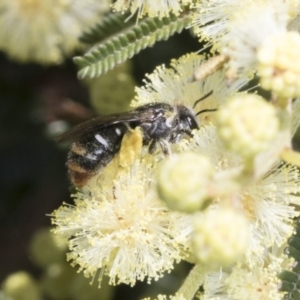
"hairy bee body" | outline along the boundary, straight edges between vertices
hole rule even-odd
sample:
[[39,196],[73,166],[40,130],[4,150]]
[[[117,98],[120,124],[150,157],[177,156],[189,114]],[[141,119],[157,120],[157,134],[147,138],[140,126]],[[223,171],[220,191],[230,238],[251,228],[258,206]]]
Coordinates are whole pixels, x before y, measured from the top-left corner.
[[150,103],[127,112],[99,117],[80,124],[61,136],[59,141],[73,141],[68,156],[67,164],[72,183],[77,186],[83,186],[90,178],[96,174],[108,164],[120,150],[122,140],[125,134],[129,131],[139,127],[141,130],[143,138],[143,145],[148,146],[149,153],[153,153],[159,144],[164,154],[169,154],[168,143],[175,143],[179,141],[184,134],[191,135],[191,130],[199,128],[195,114],[183,105],[177,105],[173,106],[165,103]]
[[95,175],[98,171],[109,163],[120,149],[122,139],[124,135],[128,130],[125,124],[118,124],[101,130],[99,133],[92,134],[88,134],[82,139],[76,142],[72,143],[70,150],[68,154],[67,164],[69,171],[69,173],[72,183],[77,186],[83,186],[89,178]]

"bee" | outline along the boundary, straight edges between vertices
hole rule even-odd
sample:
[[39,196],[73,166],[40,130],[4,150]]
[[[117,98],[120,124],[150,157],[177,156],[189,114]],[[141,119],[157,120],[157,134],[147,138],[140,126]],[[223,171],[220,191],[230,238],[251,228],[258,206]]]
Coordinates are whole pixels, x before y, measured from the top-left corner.
[[[120,150],[123,137],[129,131],[139,127],[142,133],[143,145],[148,147],[149,154],[152,154],[156,149],[158,145],[166,156],[169,154],[169,143],[176,143],[182,139],[184,135],[192,136],[192,130],[199,128],[197,117],[198,114],[208,111],[215,111],[215,109],[208,109],[200,111],[196,114],[190,109],[182,105],[173,105],[158,102],[160,103],[150,103],[126,112],[97,117],[80,124],[63,134],[58,139],[59,142],[72,142],[68,155],[67,164],[71,181],[75,186],[80,187],[84,186],[88,180],[94,176],[108,164]],[[194,107],[200,101],[209,96],[212,92],[195,102]]]

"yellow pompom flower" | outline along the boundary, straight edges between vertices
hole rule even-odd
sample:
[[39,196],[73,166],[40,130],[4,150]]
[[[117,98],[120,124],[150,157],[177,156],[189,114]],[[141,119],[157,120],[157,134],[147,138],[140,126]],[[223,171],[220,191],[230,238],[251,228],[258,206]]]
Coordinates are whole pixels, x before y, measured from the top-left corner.
[[[191,53],[181,57],[176,60],[172,60],[170,69],[163,65],[156,68],[153,73],[146,76],[145,85],[141,87],[136,88],[137,95],[130,106],[135,107],[149,103],[156,102],[164,102],[173,105],[181,104],[196,112],[206,109],[217,109],[223,100],[246,84],[248,79],[244,78],[238,79],[228,86],[225,76],[225,70],[216,71],[200,82],[193,80],[196,70],[206,61],[204,56],[195,53]],[[214,117],[215,113],[207,112],[199,115],[200,124],[206,124],[214,121]],[[210,94],[210,96],[199,102],[196,101]]]
[[[250,232],[250,239],[249,246],[245,252],[245,258],[250,265],[254,264],[261,259],[261,255],[266,248],[274,246],[281,246],[293,232],[293,218],[297,217],[299,214],[294,207],[300,204],[300,197],[297,196],[300,181],[299,172],[296,167],[278,162],[270,167],[263,175],[256,179],[246,186],[241,186],[239,191],[232,191],[232,200],[235,206],[239,208],[248,221]],[[225,146],[218,134],[216,126],[210,125],[202,128],[194,133],[194,138],[188,143],[182,143],[182,152],[191,151],[207,156],[215,168],[215,174],[223,176],[225,182],[227,175],[230,177],[233,171],[238,169],[244,165],[244,161],[242,157],[229,151]],[[228,203],[228,199],[222,196],[219,198],[215,198],[208,210],[215,209],[221,206],[223,202]],[[263,163],[270,154],[266,153],[262,161]],[[265,168],[262,162],[257,168]],[[200,218],[206,211],[198,213]],[[227,196],[226,197],[230,196],[230,192]]]
[[241,300],[239,299],[248,300],[265,300],[269,299],[275,300],[279,300],[283,299],[283,295],[278,290],[279,283],[278,274],[287,264],[292,262],[286,256],[281,253],[278,248],[275,247],[271,254],[268,250],[263,256],[263,263],[250,267],[245,264],[238,264],[227,270],[224,272],[207,272],[204,285],[205,293],[205,299],[216,300]]
[[171,0],[173,1],[165,0],[158,1],[150,0],[117,0],[112,6],[115,11],[124,12],[128,9],[132,14],[138,13],[138,17],[142,17],[146,15],[150,17],[160,17],[158,18],[168,17],[172,13],[178,15],[183,9],[182,5],[187,5],[193,2],[190,0]]
[[43,64],[54,64],[61,63],[64,57],[70,54],[80,47],[79,38],[83,31],[96,23],[103,14],[109,10],[110,0],[87,0],[83,1],[79,0],[0,0],[0,50],[6,52],[10,57],[23,62],[35,62]]
[[94,278],[100,269],[99,282],[103,274],[109,275],[110,284],[126,283],[133,286],[137,280],[157,280],[164,272],[172,269],[175,262],[179,262],[187,256],[186,248],[189,244],[188,240],[192,229],[190,217],[169,211],[165,205],[156,197],[154,182],[153,162],[149,161],[145,162],[139,161],[135,162],[128,172],[124,170],[114,179],[119,169],[115,159],[98,178],[90,181],[82,191],[78,191],[75,195],[75,206],[65,204],[57,210],[52,213],[52,221],[56,226],[54,232],[69,239],[69,250],[68,259],[72,261],[72,265],[79,265],[79,271],[84,271],[85,276]]
[[246,218],[242,213],[229,208],[220,208],[213,210],[209,210],[195,218],[194,227],[194,231],[192,240],[193,246],[193,253],[197,260],[201,263],[217,266],[227,266],[237,261],[242,258],[250,241],[249,226]]
[[161,199],[165,201],[170,208],[170,209],[185,212],[192,212],[203,209],[209,204],[209,188],[213,175],[214,167],[206,156],[199,155],[195,153],[183,153],[180,155],[171,157],[170,159],[164,161],[160,169],[157,180],[158,180],[158,191]]
[[299,55],[300,49],[300,36],[298,32],[285,32],[281,34],[273,36],[262,45],[258,51],[257,55],[258,63],[258,72],[260,76],[260,83],[263,88],[271,91],[277,96],[285,98],[294,98],[300,96],[300,59]]
[[276,109],[273,105],[268,103],[260,96],[253,94],[241,94],[233,97],[222,107],[218,113],[218,128],[220,136],[228,148],[229,149],[247,159],[252,159],[257,154],[267,149],[275,138],[279,130],[279,122],[276,115]]

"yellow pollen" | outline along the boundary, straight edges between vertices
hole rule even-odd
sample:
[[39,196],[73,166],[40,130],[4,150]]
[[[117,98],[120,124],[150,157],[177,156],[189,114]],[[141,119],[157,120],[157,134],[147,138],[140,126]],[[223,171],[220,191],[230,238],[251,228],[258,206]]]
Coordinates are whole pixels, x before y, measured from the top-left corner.
[[248,220],[255,220],[255,218],[256,212],[255,214],[254,200],[250,195],[246,194],[247,195],[244,195],[242,200],[245,214],[246,215]]

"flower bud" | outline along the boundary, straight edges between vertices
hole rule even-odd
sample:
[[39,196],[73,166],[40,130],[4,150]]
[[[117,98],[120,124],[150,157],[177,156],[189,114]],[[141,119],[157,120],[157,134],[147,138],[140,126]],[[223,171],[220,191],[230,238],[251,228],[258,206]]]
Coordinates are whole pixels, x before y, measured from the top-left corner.
[[8,276],[3,283],[2,286],[3,293],[7,296],[15,300],[40,300],[41,298],[40,292],[38,288],[38,286],[34,279],[27,273],[23,271],[19,271]]
[[249,227],[246,218],[237,212],[229,208],[224,208],[220,209],[207,211],[196,219],[194,223],[194,232],[192,240],[193,248],[193,253],[198,261],[206,264],[227,266],[237,261],[244,253],[249,242]]
[[285,32],[272,37],[260,47],[257,53],[258,64],[257,68],[260,76],[261,76],[260,83],[263,88],[271,91],[278,96],[284,98],[292,98],[300,96],[300,58],[299,54],[300,50],[300,35],[296,32]]
[[164,200],[171,209],[186,212],[193,212],[197,210],[205,208],[210,200],[208,196],[208,187],[212,178],[214,171],[212,164],[205,156],[193,153],[186,153],[172,157],[163,162],[158,175],[158,192],[162,200]]
[[50,232],[50,228],[41,228],[36,232],[31,240],[29,250],[33,260],[38,266],[42,267],[46,267],[54,263],[61,262],[65,261],[65,257],[67,249],[67,240]]
[[46,270],[41,281],[41,286],[43,293],[51,299],[56,300],[67,299],[71,296],[69,295],[70,289],[70,285],[76,275],[76,271],[66,262],[61,263],[56,263],[49,266]]
[[246,159],[252,158],[258,153],[267,149],[278,133],[279,127],[279,122],[276,115],[276,108],[271,104],[267,103],[264,99],[257,95],[253,94],[243,94],[232,97],[224,107],[219,110],[217,119],[219,127],[218,129],[220,137],[222,138],[229,150],[232,150]]

